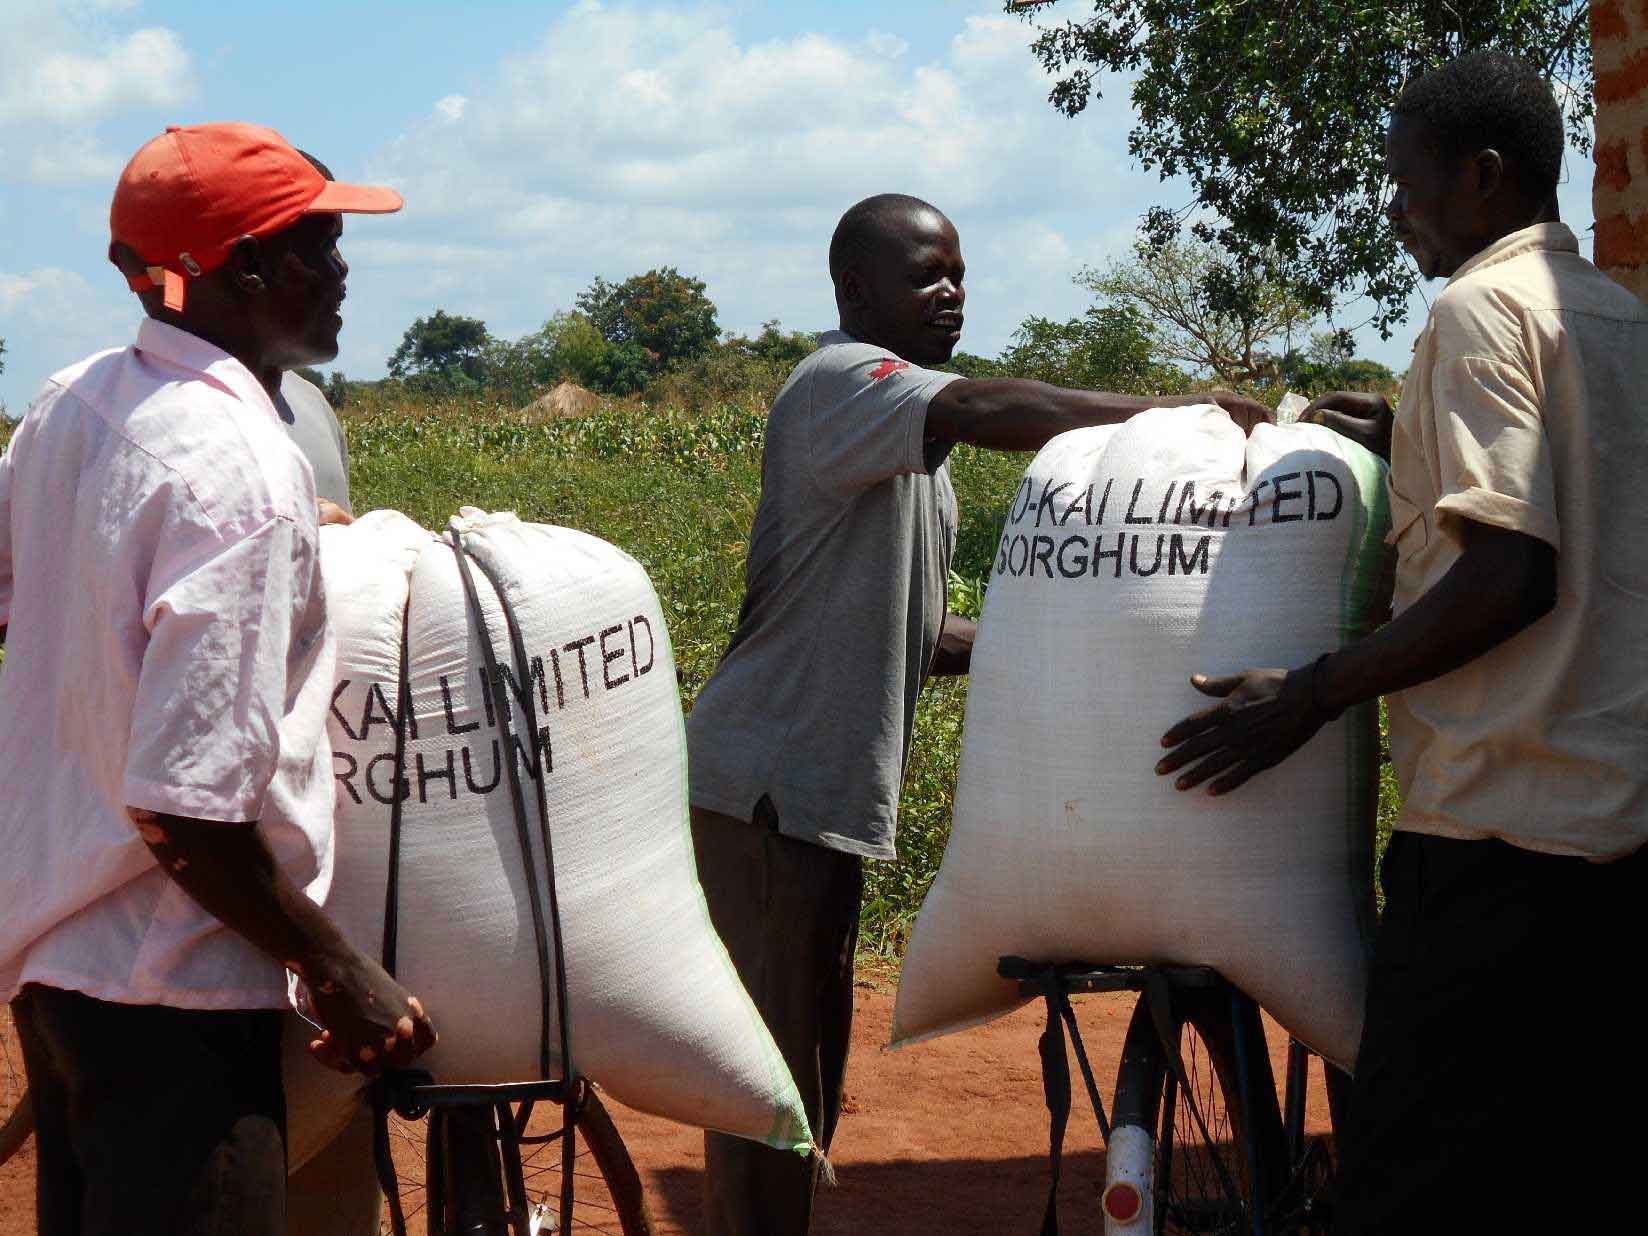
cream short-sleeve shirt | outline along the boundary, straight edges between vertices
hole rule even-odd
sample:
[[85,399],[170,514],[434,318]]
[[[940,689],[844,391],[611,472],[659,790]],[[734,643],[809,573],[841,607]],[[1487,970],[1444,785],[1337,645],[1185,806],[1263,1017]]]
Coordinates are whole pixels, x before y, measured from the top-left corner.
[[1500,838],[1529,850],[1602,859],[1624,855],[1648,842],[1648,451],[1648,308],[1579,255],[1574,234],[1558,222],[1506,235],[1462,266],[1439,295],[1417,344],[1396,417],[1389,478],[1394,542],[1398,552],[1395,605],[1398,614],[1439,582],[1462,554],[1462,519],[1527,533],[1557,549],[1557,601],[1552,612],[1491,652],[1445,676],[1388,697],[1392,757],[1405,800],[1400,829],[1455,838]]

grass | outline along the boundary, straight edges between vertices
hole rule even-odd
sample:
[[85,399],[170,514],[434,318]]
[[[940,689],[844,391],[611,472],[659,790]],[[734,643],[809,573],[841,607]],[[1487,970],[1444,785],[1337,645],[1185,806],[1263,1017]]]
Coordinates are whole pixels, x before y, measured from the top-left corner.
[[[744,553],[759,491],[763,408],[720,404],[692,414],[620,403],[579,421],[535,421],[503,407],[458,400],[367,404],[346,410],[355,509],[394,507],[430,527],[441,527],[460,504],[515,511],[525,519],[581,528],[623,547],[647,568],[664,605],[688,704],[707,680],[734,627],[743,591]],[[965,679],[933,682],[922,694],[900,811],[897,863],[868,863],[860,951],[892,963],[901,953],[911,924],[939,865],[948,835],[966,694]],[[977,616],[1006,504],[1028,458],[959,447],[950,463],[961,516],[949,601],[956,611]],[[1382,850],[1398,806],[1389,763],[1382,765],[1378,848]],[[0,449],[11,435],[9,423],[0,419]]]

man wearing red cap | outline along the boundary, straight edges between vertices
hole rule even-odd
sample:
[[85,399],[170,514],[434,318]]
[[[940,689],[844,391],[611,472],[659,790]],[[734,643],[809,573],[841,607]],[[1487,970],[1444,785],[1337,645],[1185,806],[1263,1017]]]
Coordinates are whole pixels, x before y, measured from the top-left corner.
[[287,967],[306,979],[325,1030],[312,1046],[324,1063],[370,1071],[407,1063],[435,1040],[419,1002],[345,939],[308,896],[329,878],[332,784],[325,724],[334,664],[319,574],[314,476],[283,428],[274,401],[284,370],[335,357],[347,268],[336,250],[342,213],[398,210],[397,193],[330,182],[274,131],[238,124],[170,130],[141,149],[121,176],[112,205],[110,253],[147,312],[134,346],[96,355],[50,378],[0,460],[0,637],[9,641],[0,704],[0,998],[11,998],[37,1117],[40,1236],[284,1231],[285,1149],[279,1046]]

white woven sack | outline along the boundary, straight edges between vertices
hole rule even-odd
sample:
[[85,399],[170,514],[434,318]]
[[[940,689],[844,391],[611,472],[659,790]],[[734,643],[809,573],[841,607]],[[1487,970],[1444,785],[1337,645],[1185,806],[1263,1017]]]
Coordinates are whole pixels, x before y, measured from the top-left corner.
[[[529,734],[506,618],[488,575],[497,580],[518,624],[530,668],[524,690],[536,708],[564,942],[572,1066],[628,1106],[785,1148],[806,1149],[811,1141],[796,1086],[710,922],[698,883],[688,821],[685,745],[671,648],[658,600],[642,567],[619,549],[584,533],[465,508],[451,525],[461,534],[498,663],[507,672],[541,906],[549,919]],[[338,640],[338,679],[330,721],[337,784],[335,872],[325,906],[357,946],[378,957],[383,937],[403,611],[407,617],[414,728],[406,743],[397,976],[428,1008],[442,1039],[420,1062],[443,1084],[537,1080],[544,989],[498,710],[483,688],[484,659],[451,544],[395,512],[379,511],[322,533],[322,560],[330,614]],[[359,1098],[360,1080],[339,1077],[300,1057],[308,1034],[294,1017],[287,1058],[291,1164],[298,1167],[343,1127]],[[559,1028],[551,987],[551,1076],[560,1076]]]
[[1119,427],[1077,430],[1053,439],[1030,465],[1007,517],[974,650],[952,832],[939,874],[914,927],[896,1004],[894,1043],[952,1030],[1007,1011],[1021,1002],[1015,985],[996,976],[998,957],[1117,964],[1172,962],[1213,966],[1255,998],[1284,1026],[1335,1062],[1350,1064],[1360,1035],[1377,771],[1377,717],[1372,705],[1346,712],[1290,760],[1223,798],[1180,792],[1154,772],[1161,734],[1179,719],[1214,703],[1188,686],[1191,673],[1296,666],[1363,633],[1377,586],[1388,519],[1381,462],[1321,426],[1258,427],[1248,439],[1220,408],[1149,410]]

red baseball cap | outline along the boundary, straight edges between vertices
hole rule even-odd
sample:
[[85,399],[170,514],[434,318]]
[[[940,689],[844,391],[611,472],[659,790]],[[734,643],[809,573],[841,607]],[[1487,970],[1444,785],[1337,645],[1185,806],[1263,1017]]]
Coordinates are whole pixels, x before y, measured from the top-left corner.
[[172,126],[142,147],[123,170],[114,193],[110,218],[112,239],[133,249],[148,266],[145,274],[127,277],[134,292],[164,287],[167,308],[182,310],[186,278],[203,275],[225,264],[231,244],[243,236],[263,237],[282,231],[309,213],[392,213],[402,208],[403,198],[392,189],[344,184],[327,180],[298,150],[272,129],[242,123],[220,123],[186,127]]

